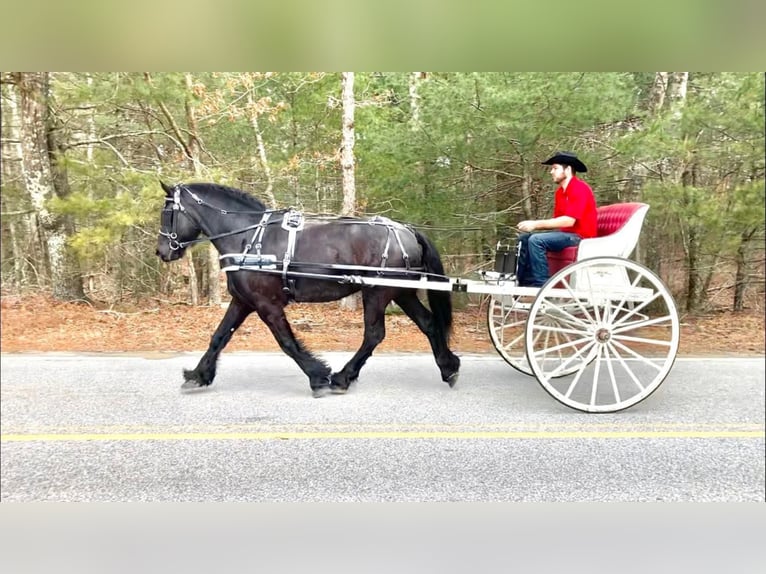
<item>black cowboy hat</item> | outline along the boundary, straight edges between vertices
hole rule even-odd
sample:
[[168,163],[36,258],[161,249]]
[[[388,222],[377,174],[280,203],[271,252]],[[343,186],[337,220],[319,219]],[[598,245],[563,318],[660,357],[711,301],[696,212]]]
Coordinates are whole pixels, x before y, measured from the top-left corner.
[[573,171],[583,173],[587,172],[587,168],[583,162],[577,158],[575,153],[567,151],[556,151],[552,157],[541,163],[544,165],[554,165],[552,164],[568,165],[572,167]]

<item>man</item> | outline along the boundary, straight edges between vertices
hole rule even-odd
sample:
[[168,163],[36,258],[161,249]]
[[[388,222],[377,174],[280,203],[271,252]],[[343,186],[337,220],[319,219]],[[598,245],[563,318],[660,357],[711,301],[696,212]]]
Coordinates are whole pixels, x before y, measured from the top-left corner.
[[576,172],[587,173],[587,167],[573,152],[559,151],[541,164],[550,166],[550,173],[553,180],[559,186],[555,193],[553,217],[549,219],[521,221],[516,227],[520,230],[517,275],[518,285],[525,286],[541,287],[550,276],[546,254],[546,251],[560,251],[568,247],[578,245],[582,238],[595,237],[597,232],[597,215],[594,195],[589,185],[576,176]]

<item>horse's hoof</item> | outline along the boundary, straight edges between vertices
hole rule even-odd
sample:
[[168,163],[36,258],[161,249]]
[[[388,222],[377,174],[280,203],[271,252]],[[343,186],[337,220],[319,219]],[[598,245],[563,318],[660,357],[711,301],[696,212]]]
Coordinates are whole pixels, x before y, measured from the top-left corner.
[[204,384],[199,381],[195,380],[186,380],[181,386],[181,390],[184,392],[195,392],[203,390],[208,388],[209,386],[208,384]]
[[330,389],[333,394],[346,394],[348,390],[350,385],[355,379],[349,379],[345,376],[339,373],[335,373],[331,375],[330,384]]
[[459,377],[459,372],[455,372],[447,378],[446,382],[447,382],[450,388],[453,388],[457,382]]
[[320,398],[326,396],[330,391],[330,387],[328,386],[321,386],[323,387],[319,387],[312,389],[312,394],[314,398]]

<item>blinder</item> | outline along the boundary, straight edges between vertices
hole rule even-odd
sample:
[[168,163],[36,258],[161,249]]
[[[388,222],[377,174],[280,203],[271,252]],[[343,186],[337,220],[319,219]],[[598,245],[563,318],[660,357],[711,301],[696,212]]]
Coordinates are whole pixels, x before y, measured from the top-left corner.
[[[171,251],[177,251],[181,246],[177,239],[177,215],[179,211],[185,210],[180,203],[180,189],[176,186],[173,197],[165,197],[165,206],[161,212],[161,224],[160,235],[168,238],[168,245]],[[167,204],[172,202],[172,205]]]

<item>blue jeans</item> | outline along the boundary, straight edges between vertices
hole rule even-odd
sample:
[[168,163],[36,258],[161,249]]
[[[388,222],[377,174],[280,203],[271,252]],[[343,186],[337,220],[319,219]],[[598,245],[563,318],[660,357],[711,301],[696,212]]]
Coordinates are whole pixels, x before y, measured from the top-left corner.
[[523,286],[541,287],[550,276],[546,253],[548,251],[560,251],[568,247],[580,245],[581,237],[574,233],[569,233],[555,230],[542,232],[520,234],[518,238],[519,246],[517,273],[518,285]]

